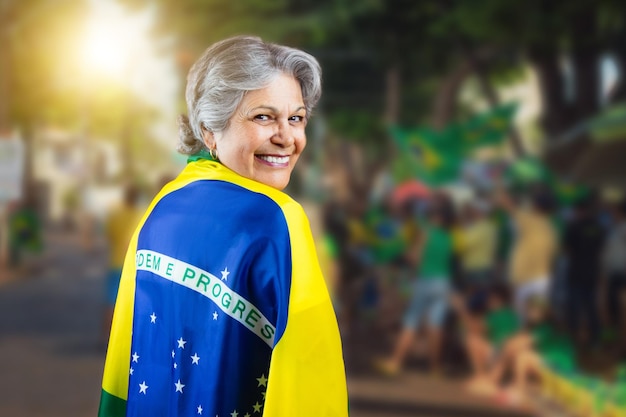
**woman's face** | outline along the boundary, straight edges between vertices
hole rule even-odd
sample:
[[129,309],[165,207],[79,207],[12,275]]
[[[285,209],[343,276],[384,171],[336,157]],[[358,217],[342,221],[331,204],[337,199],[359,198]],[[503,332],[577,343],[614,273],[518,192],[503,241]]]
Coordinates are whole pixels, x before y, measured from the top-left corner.
[[221,132],[205,132],[204,141],[210,149],[216,147],[219,160],[228,168],[243,176],[281,190],[287,186],[293,169],[306,144],[305,128],[306,122],[306,112],[299,83],[293,77],[282,74],[276,77],[266,88],[247,92],[231,119],[227,129]]

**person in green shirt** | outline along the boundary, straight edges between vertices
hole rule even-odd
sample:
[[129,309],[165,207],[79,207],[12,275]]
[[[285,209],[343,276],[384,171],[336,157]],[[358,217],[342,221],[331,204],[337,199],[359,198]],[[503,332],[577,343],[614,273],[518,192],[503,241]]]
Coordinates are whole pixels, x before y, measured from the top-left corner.
[[504,285],[494,285],[480,297],[475,296],[466,301],[459,296],[454,297],[453,305],[464,330],[464,342],[467,356],[472,372],[466,386],[470,392],[481,393],[492,388],[489,373],[503,347],[508,340],[516,334],[520,327],[518,316],[510,304],[510,296],[508,288]]
[[426,221],[422,228],[423,232],[414,242],[407,255],[409,262],[414,265],[417,278],[412,286],[412,296],[403,319],[403,328],[391,356],[376,363],[377,368],[384,373],[392,375],[398,373],[410,348],[415,336],[416,331],[420,325],[426,324],[431,372],[439,372],[442,335],[442,329],[448,308],[451,291],[451,284],[453,245],[450,230],[453,220],[453,208],[451,202],[443,197],[434,200],[428,212]]
[[38,254],[43,250],[42,228],[39,216],[35,208],[35,204],[32,197],[27,197],[27,199],[17,205],[15,209],[10,212],[9,219],[9,242],[10,264],[13,267],[20,266],[21,260],[24,253],[28,252],[34,254]]

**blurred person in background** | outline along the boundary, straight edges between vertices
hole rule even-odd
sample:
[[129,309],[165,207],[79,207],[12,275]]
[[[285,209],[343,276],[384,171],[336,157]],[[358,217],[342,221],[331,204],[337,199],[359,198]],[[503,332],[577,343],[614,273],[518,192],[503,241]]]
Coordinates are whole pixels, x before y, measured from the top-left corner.
[[324,233],[327,238],[329,250],[332,250],[332,257],[335,268],[334,293],[335,309],[341,318],[341,304],[345,290],[349,267],[348,260],[347,248],[349,237],[349,233],[347,225],[347,214],[344,206],[333,198],[326,202],[322,208],[321,220],[323,224]]
[[550,217],[551,210],[553,206],[551,196],[544,190],[539,189],[531,191],[529,204],[524,206],[517,204],[509,194],[502,190],[498,191],[495,196],[495,201],[497,205],[508,212],[513,222],[514,232],[513,246],[510,253],[509,271],[510,279],[514,289],[514,306],[520,317],[521,321],[525,322],[527,301],[531,297],[548,299],[550,281],[558,245],[556,231]]
[[496,228],[496,246],[494,256],[494,266],[492,270],[493,278],[493,282],[504,284],[509,282],[509,262],[514,236],[513,225],[509,213],[501,207],[496,204],[491,204],[492,212],[492,219]]
[[622,359],[626,359],[626,305],[624,305],[624,299],[626,291],[626,199],[617,205],[613,211],[613,225],[606,242],[602,256],[602,267],[604,279],[605,293],[605,299],[608,305],[608,324],[613,334],[617,335],[619,343],[620,355]]
[[589,195],[575,205],[572,218],[565,224],[562,247],[566,260],[566,308],[570,335],[578,342],[584,341],[588,345],[596,345],[599,341],[601,326],[597,301],[600,277],[601,257],[605,240],[605,229],[598,215],[595,195]]
[[[533,297],[526,300],[526,322],[524,328],[509,338],[503,346],[501,354],[489,375],[490,381],[493,385],[491,390],[483,388],[482,393],[495,393],[498,401],[507,405],[526,408],[531,407],[530,397],[531,393],[530,387],[534,384],[543,384],[542,377],[544,370],[549,368],[572,373],[577,367],[576,354],[573,341],[565,334],[559,331],[551,317],[549,308],[543,296]],[[510,374],[510,380],[505,377]]]
[[21,267],[25,256],[30,254],[36,256],[42,252],[43,246],[42,226],[39,214],[37,212],[34,196],[29,192],[22,201],[16,202],[10,206],[8,218],[9,256],[9,266],[13,268]]
[[377,361],[376,365],[379,370],[393,376],[399,372],[415,338],[416,332],[421,325],[426,324],[430,371],[435,375],[441,372],[440,358],[442,349],[443,327],[448,310],[451,291],[453,244],[450,230],[454,221],[454,214],[451,202],[444,196],[439,196],[433,200],[431,207],[427,210],[427,218],[421,228],[422,232],[415,240],[409,250],[407,257],[413,266],[416,278],[412,288],[411,299],[403,318],[402,329],[392,353],[389,358]]
[[497,284],[490,287],[478,297],[473,297],[466,301],[459,294],[453,297],[454,306],[462,325],[464,345],[472,373],[466,385],[470,392],[481,393],[486,389],[490,390],[493,384],[489,378],[490,373],[503,349],[506,342],[520,330],[518,316],[510,304],[510,292],[507,286],[501,284]]
[[336,260],[337,250],[335,242],[332,237],[323,227],[323,212],[314,204],[303,204],[303,207],[308,216],[312,233],[314,239],[316,252],[322,273],[332,301],[335,308],[337,283],[337,269]]
[[351,337],[354,325],[358,323],[359,313],[359,305],[363,292],[363,287],[371,268],[367,268],[368,263],[372,264],[368,241],[368,231],[363,220],[367,206],[361,202],[341,202],[332,200],[324,207],[324,220],[325,226],[337,249],[336,257],[337,261],[337,271],[338,277],[336,289],[336,301],[338,301],[338,314],[341,325],[342,335],[345,339]]
[[382,318],[381,314],[385,310],[380,302],[384,300],[383,294],[388,285],[402,285],[403,271],[406,266],[405,258],[408,246],[414,241],[418,233],[413,207],[415,203],[409,199],[402,201],[395,201],[387,195],[380,203],[372,204],[365,216],[365,224],[367,231],[366,244],[370,265],[365,264],[367,272],[364,277],[364,285],[360,303],[362,312],[369,313],[369,318]]
[[100,415],[193,415],[348,416],[347,392],[341,342],[331,301],[318,263],[309,224],[301,205],[282,192],[306,144],[305,127],[321,94],[321,71],[315,58],[303,51],[265,42],[255,37],[237,36],[211,45],[189,70],[186,92],[188,115],[180,118],[180,152],[190,155],[185,169],[157,195],[132,239],[122,275],[104,373]]
[[123,198],[121,204],[113,209],[107,217],[105,224],[105,237],[108,244],[109,252],[109,260],[108,269],[105,282],[105,309],[102,326],[103,331],[102,333],[103,341],[105,345],[111,329],[111,322],[113,318],[113,313],[124,262],[129,243],[131,239],[132,235],[140,221],[143,211],[138,207],[139,191],[137,187],[131,185],[124,187],[123,194]]
[[483,291],[491,285],[493,280],[493,269],[495,261],[495,254],[497,243],[497,230],[495,222],[490,217],[490,208],[485,201],[474,200],[465,204],[464,211],[465,221],[461,226],[457,248],[461,269],[463,286],[469,295],[479,291]]

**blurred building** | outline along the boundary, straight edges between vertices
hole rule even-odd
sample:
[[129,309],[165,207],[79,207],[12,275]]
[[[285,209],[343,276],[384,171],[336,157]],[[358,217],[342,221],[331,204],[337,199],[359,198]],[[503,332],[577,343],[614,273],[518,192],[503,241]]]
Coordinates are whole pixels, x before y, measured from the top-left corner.
[[34,191],[44,218],[53,222],[61,221],[77,210],[83,208],[97,216],[103,215],[110,206],[120,200],[122,192],[121,176],[122,166],[119,144],[110,140],[90,138],[88,143],[81,135],[66,131],[47,128],[38,131],[34,136],[32,147],[32,175]]

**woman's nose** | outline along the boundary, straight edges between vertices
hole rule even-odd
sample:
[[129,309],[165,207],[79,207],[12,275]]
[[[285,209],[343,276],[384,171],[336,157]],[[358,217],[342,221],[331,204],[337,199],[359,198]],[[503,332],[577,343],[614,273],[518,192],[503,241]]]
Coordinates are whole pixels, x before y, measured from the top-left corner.
[[272,142],[276,144],[284,147],[291,146],[294,142],[294,138],[291,126],[287,120],[280,120],[277,124],[277,128],[272,138]]

